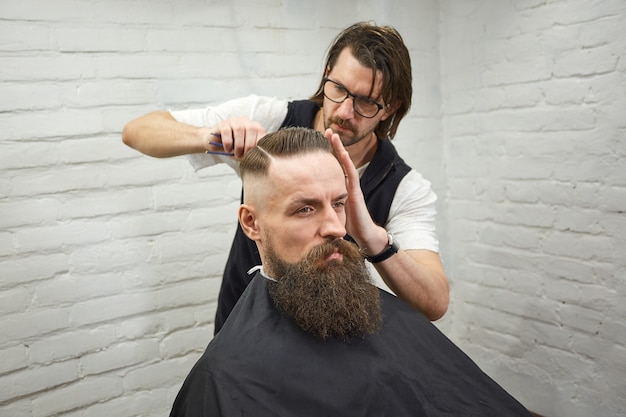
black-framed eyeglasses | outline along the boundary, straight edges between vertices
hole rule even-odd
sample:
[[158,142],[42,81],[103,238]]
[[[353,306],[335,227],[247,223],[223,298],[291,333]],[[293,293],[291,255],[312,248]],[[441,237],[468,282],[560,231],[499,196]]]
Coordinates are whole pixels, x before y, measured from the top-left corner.
[[323,78],[323,92],[324,96],[335,103],[342,103],[350,96],[353,100],[353,108],[356,113],[365,118],[372,118],[376,116],[380,110],[384,109],[384,106],[369,98],[353,94],[342,85],[328,78]]

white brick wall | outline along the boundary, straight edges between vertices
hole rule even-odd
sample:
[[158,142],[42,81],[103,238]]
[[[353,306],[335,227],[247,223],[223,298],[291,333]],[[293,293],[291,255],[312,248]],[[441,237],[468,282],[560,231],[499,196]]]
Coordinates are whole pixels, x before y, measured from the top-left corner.
[[310,95],[317,85],[327,46],[338,30],[359,19],[397,26],[411,49],[414,71],[414,102],[410,116],[402,124],[396,144],[405,158],[431,180],[440,197],[442,254],[453,283],[451,311],[439,325],[487,371],[531,408],[548,416],[616,415],[624,405],[625,352],[624,259],[626,172],[624,168],[624,88],[625,12],[623,2],[537,1],[363,1],[235,0],[227,2],[157,1],[7,0],[0,5],[0,411],[0,416],[166,416],[182,380],[210,339],[219,281],[234,229],[240,183],[226,167],[194,173],[184,158],[157,160],[138,154],[122,145],[119,132],[127,121],[150,110],[199,106],[250,93],[300,98]]
[[453,282],[451,314],[443,321],[449,333],[484,369],[534,411],[547,416],[618,416],[626,411],[626,304],[626,259],[626,197],[626,62],[626,3],[622,1],[491,1],[441,2],[442,116],[446,172],[446,212],[450,263]]

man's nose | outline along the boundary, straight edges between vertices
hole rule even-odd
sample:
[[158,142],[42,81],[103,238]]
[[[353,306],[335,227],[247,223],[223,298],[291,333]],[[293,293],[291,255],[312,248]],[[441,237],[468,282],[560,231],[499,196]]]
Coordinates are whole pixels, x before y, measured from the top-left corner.
[[354,116],[354,101],[353,97],[348,96],[340,105],[338,109],[337,113],[340,118],[345,120],[348,119],[352,119]]
[[345,221],[345,216],[342,212],[340,213],[333,209],[329,209],[327,214],[324,218],[323,223],[321,227],[321,233],[323,237],[343,238],[346,234]]

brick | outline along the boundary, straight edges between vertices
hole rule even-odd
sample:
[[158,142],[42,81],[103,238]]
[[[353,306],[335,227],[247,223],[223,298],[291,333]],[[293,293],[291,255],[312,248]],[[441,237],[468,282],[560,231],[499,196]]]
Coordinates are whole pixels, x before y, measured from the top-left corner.
[[541,244],[542,235],[533,230],[521,227],[509,227],[500,225],[494,226],[487,225],[480,230],[477,242],[500,247],[508,247],[524,249],[531,249],[536,248]]
[[179,232],[184,226],[189,216],[188,213],[176,211],[172,212],[147,212],[140,215],[131,215],[118,218],[110,222],[108,226],[114,238],[126,238],[142,236],[153,236],[171,232]]
[[177,357],[191,353],[201,354],[209,343],[213,336],[213,326],[204,326],[200,327],[195,327],[174,332],[168,335],[160,342],[160,349],[161,355],[165,358]]
[[3,389],[0,393],[0,402],[3,403],[10,399],[50,390],[55,387],[72,382],[78,379],[78,369],[76,361],[69,361],[48,365],[50,366],[35,367],[9,374],[2,377],[3,381]]
[[[23,81],[27,82],[33,80],[51,82],[61,80],[72,80],[81,79],[82,77],[89,78],[96,76],[96,66],[93,57],[86,55],[78,55],[74,54],[58,55],[50,53],[46,54],[38,54],[34,56],[28,56],[0,57],[0,76],[3,80],[10,81]],[[46,68],[43,73],[40,68]]]
[[174,238],[167,236],[160,236],[155,239],[155,251],[163,262],[180,262],[192,255],[204,256],[211,254],[221,253],[227,250],[224,246],[224,241],[231,241],[225,238],[232,236],[232,226],[230,225],[228,232],[214,233],[213,236],[207,236],[207,231],[203,230],[197,230],[189,231]]
[[68,325],[69,311],[64,308],[58,308],[54,309],[29,311],[9,315],[3,319],[3,330],[0,334],[0,345],[18,340],[23,342],[34,337],[41,337],[52,332],[64,329]]
[[[94,162],[104,162],[108,164],[117,159],[120,159],[121,155],[120,148],[116,145],[119,145],[119,134],[111,135],[102,135],[90,136],[64,140],[56,145],[57,147],[56,152],[58,155],[57,159],[59,163],[66,164],[84,164]],[[111,171],[114,169],[110,168],[106,171]]]
[[563,231],[569,231],[585,233],[593,235],[601,234],[606,231],[599,223],[600,222],[590,219],[595,219],[599,211],[588,209],[561,207],[557,211],[554,225],[556,229]]
[[[192,170],[188,162],[183,158],[174,158],[162,160],[158,160],[144,157],[139,157],[134,153],[135,158],[127,160],[117,165],[115,169],[111,169],[104,180],[107,187],[117,187],[121,186],[135,192],[140,191],[135,187],[126,187],[130,185],[137,185],[141,187],[143,193],[151,191],[145,187],[158,184],[171,186],[171,183],[178,184],[182,176]],[[133,175],[128,175],[129,172],[133,172]]]
[[[180,307],[186,305],[204,304],[207,300],[207,294],[210,294],[212,289],[215,289],[210,279],[205,279],[186,282],[181,282],[177,283],[175,288],[166,288],[158,290],[153,294],[159,309],[168,309]],[[181,297],[181,293],[186,296]]]
[[0,349],[0,375],[26,368],[28,365],[28,350],[26,346],[22,344],[18,344],[18,345],[7,347],[6,346]]
[[109,234],[107,225],[101,221],[93,220],[87,221],[75,221],[65,222],[50,226],[34,227],[23,229],[15,233],[15,240],[20,249],[23,253],[43,251],[44,252],[50,249],[56,250],[61,247],[66,248],[100,243],[108,240]]
[[[113,79],[117,78],[128,79],[161,78],[180,77],[186,74],[181,74],[180,65],[181,56],[163,53],[159,54],[153,53],[148,55],[144,54],[134,54],[129,56],[119,55],[99,55],[93,58],[93,63],[95,67],[98,78],[107,79]],[[203,66],[203,71],[206,71],[207,66]]]
[[195,326],[199,322],[195,316],[195,311],[201,308],[197,306],[187,306],[166,311],[158,311],[136,317],[130,317],[119,323],[118,330],[120,338],[131,340],[139,339],[158,334],[164,334]]
[[55,21],[68,19],[70,21],[76,18],[88,16],[90,15],[88,7],[79,1],[75,0],[65,0],[64,7],[62,8],[42,0],[27,0],[27,1],[7,3],[3,9],[3,15],[4,19]]
[[152,362],[159,359],[159,350],[157,341],[153,339],[145,339],[112,345],[103,350],[96,352],[83,355],[80,360],[82,369],[85,375],[100,374],[111,371],[125,368],[129,368],[135,365]]
[[70,274],[40,283],[34,288],[33,306],[38,307],[52,307],[56,305],[66,305],[101,297],[113,295],[123,291],[127,291],[140,286],[140,281],[131,277],[127,274],[122,274],[118,271],[108,273],[85,275],[87,274],[76,275]]
[[58,145],[53,143],[37,142],[26,143],[19,141],[8,143],[1,146],[2,153],[0,159],[6,171],[6,177],[14,181],[15,177],[19,178],[20,175],[27,172],[26,168],[40,168],[53,166],[58,163]]
[[581,105],[585,103],[594,102],[594,98],[588,81],[578,78],[568,78],[566,79],[557,79],[542,83],[541,90],[545,98],[545,102],[550,105]]
[[63,387],[40,394],[32,401],[33,411],[33,417],[45,417],[51,415],[55,415],[87,405],[119,396],[123,393],[121,377],[117,376],[100,376],[96,378],[82,378],[80,382]]
[[156,303],[148,293],[124,293],[117,295],[90,300],[75,304],[71,307],[70,322],[76,325],[82,325],[107,322],[129,316],[150,312],[156,310]]
[[502,204],[498,212],[493,213],[494,220],[501,223],[521,226],[542,227],[550,227],[554,224],[555,214],[551,207],[543,205],[527,204]]
[[13,255],[16,251],[13,235],[10,233],[4,232],[0,232],[0,256],[6,256]]
[[29,282],[49,279],[59,274],[67,272],[69,268],[68,263],[69,255],[61,253],[49,253],[45,254],[30,254],[27,256],[14,256],[8,259],[4,259],[0,261],[0,274],[3,278],[0,284],[0,288],[10,288],[16,285],[25,284]]
[[546,236],[542,246],[545,253],[559,256],[563,256],[575,259],[587,260],[596,259],[602,261],[610,261],[614,256],[614,246],[611,238],[604,236],[591,236],[568,232],[552,232]]
[[118,80],[98,80],[96,81],[85,81],[73,83],[65,83],[62,93],[62,100],[65,105],[74,108],[101,107],[105,105],[126,105],[139,104],[152,101],[156,98],[154,82],[139,80],[130,81]]
[[139,389],[148,389],[155,388],[166,385],[171,385],[183,381],[186,376],[200,355],[195,353],[194,355],[170,360],[165,360],[132,370],[125,374],[123,378],[124,389],[131,391]]
[[145,211],[150,209],[152,205],[152,196],[149,188],[142,188],[140,189],[130,189],[122,190],[116,194],[114,199],[109,193],[99,191],[88,193],[67,196],[62,208],[63,219],[79,219],[87,217],[106,216]]
[[61,98],[61,89],[59,85],[53,83],[43,82],[32,83],[22,82],[9,83],[0,84],[0,111],[40,110],[47,109],[59,109],[63,104]]
[[[212,53],[221,52],[225,50],[239,50],[239,45],[234,45],[233,39],[229,36],[225,36],[225,30],[222,28],[210,27],[207,26],[203,27],[191,27],[181,33],[175,29],[167,28],[153,29],[146,32],[146,49],[150,51],[159,52],[165,52],[163,51],[178,53],[201,52]],[[260,37],[259,31],[255,31]],[[241,37],[246,37],[242,33]],[[246,46],[240,45],[245,48]]]
[[106,348],[114,343],[117,338],[115,326],[111,325],[103,325],[95,328],[77,329],[72,330],[68,329],[64,332],[47,337],[43,339],[32,342],[28,347],[30,363],[35,364],[46,364],[54,362],[66,361],[70,359],[78,359],[84,354]]
[[52,113],[45,111],[36,111],[26,113],[4,114],[0,114],[0,127],[8,133],[4,134],[11,139],[16,140],[31,140],[34,138],[48,138],[60,136],[85,135],[90,135],[102,132],[102,115],[96,110],[65,110]]
[[43,197],[35,199],[27,198],[22,200],[14,199],[10,201],[4,201],[0,200],[0,229],[6,230],[18,228],[24,226],[31,226],[39,224],[52,224],[58,217],[61,203],[57,198],[53,197],[48,198]]
[[25,287],[18,287],[7,290],[0,293],[0,314],[3,316],[13,313],[18,313],[26,310],[31,302],[31,290]]
[[599,204],[599,208],[606,211],[617,213],[626,213],[626,187],[622,186],[617,187],[606,187],[600,190],[599,196],[600,198]]
[[167,389],[163,388],[136,392],[127,393],[123,396],[100,402],[91,404],[86,407],[73,412],[65,413],[64,416],[69,417],[111,416],[122,417],[133,417],[140,416],[158,417],[163,415],[164,409],[166,413],[171,409],[174,399],[169,397]]
[[586,76],[600,74],[609,73],[615,70],[619,59],[619,57],[608,45],[589,49],[579,49],[569,52],[564,52],[555,57],[554,72],[555,76],[561,77]]
[[593,335],[597,334],[603,320],[604,320],[602,312],[588,307],[572,304],[564,304],[559,309],[563,325],[568,327],[573,330]]
[[0,50],[5,51],[14,51],[18,52],[29,51],[37,51],[46,50],[50,48],[51,31],[49,27],[31,22],[15,22],[3,20],[0,24]]
[[55,31],[55,38],[57,50],[64,52],[111,52],[120,53],[145,49],[145,31],[140,29],[129,29],[121,27],[74,27],[72,28],[60,28]]
[[6,416],[17,417],[32,417],[31,403],[29,399],[23,399],[0,405],[0,415]]
[[596,275],[594,266],[583,260],[559,257],[550,257],[544,262],[537,264],[543,277],[548,280],[555,282],[570,282],[568,288],[572,285],[571,282],[588,283],[593,283]]

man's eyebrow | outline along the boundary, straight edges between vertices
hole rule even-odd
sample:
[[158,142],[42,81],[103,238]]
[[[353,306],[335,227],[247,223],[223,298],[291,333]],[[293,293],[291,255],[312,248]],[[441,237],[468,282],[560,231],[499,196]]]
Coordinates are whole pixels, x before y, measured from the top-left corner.
[[[290,206],[291,205],[296,205],[301,204],[312,205],[319,204],[322,200],[317,198],[305,197],[297,197],[289,201]],[[337,201],[345,199],[349,196],[347,192],[333,198],[332,201]]]

